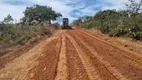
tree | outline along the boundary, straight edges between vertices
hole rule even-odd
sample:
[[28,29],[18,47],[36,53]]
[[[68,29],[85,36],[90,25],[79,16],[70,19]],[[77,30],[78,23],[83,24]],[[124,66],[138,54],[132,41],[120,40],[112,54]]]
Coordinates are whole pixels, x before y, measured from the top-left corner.
[[73,25],[77,26],[81,26],[80,25],[83,21],[82,22],[83,18],[81,17],[77,18],[79,19],[73,21]]
[[47,21],[56,20],[56,18],[62,16],[60,13],[56,13],[54,10],[53,11],[51,7],[38,5],[33,5],[35,6],[27,7],[24,13],[25,17],[21,19],[25,22],[29,22],[30,23],[34,20],[41,22],[42,21]]
[[134,0],[130,0],[128,1],[131,2],[126,4],[127,10],[129,13],[129,15],[134,14],[140,13],[139,12],[141,9],[142,4],[142,0],[141,0],[138,2],[137,2]]
[[13,21],[13,19],[11,15],[9,13],[8,16],[4,18],[3,22],[7,24],[10,23],[14,22]]

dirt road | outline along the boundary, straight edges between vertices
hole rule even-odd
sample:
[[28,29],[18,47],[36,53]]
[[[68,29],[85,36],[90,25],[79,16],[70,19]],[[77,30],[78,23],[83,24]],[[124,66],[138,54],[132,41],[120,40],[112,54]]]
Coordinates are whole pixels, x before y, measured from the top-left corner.
[[[113,44],[91,34],[81,29],[74,28],[73,30],[61,30],[57,31],[54,35],[31,48],[30,50],[26,51],[20,56],[11,61],[6,64],[0,65],[5,67],[0,68],[0,80],[142,80],[142,54],[128,49],[123,48],[115,44]],[[4,62],[3,56],[1,57],[0,58],[0,63]]]

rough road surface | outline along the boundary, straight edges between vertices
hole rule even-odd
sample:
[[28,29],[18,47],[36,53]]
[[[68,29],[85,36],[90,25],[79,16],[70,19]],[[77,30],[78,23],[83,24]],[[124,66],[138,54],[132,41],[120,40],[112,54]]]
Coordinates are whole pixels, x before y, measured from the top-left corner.
[[[4,66],[0,69],[0,80],[142,80],[142,54],[128,49],[123,48],[115,44],[113,44],[91,34],[82,29],[79,29],[75,28],[72,30],[58,30],[54,35],[47,39],[42,41],[38,44],[31,48],[30,50],[26,51],[20,56],[12,60],[13,61],[5,62],[6,64],[1,64],[0,66]],[[0,63],[4,63],[4,62],[5,56],[1,56],[3,57],[0,57]]]

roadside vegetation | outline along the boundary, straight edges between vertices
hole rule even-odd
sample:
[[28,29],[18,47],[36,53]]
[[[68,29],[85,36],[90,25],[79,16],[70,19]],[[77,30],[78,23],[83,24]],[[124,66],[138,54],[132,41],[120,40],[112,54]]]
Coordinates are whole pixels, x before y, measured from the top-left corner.
[[90,28],[94,28],[99,30],[104,33],[107,34],[112,37],[116,36],[120,37],[119,36],[129,37],[137,40],[142,40],[142,10],[141,8],[142,4],[142,0],[141,1],[137,3],[137,2],[134,1],[136,0],[129,0],[130,3],[126,4],[126,8],[128,9],[124,10],[118,10],[120,11],[112,10],[106,10],[98,12],[93,16],[87,16],[78,18],[78,20],[75,20],[73,23],[73,25],[79,26],[90,29]]
[[60,13],[56,13],[51,7],[38,5],[34,5],[30,7],[27,7],[25,11],[24,12],[24,17],[20,19],[20,22],[18,23],[13,23],[14,20],[10,14],[6,17],[4,19],[0,24],[0,54],[1,52],[2,51],[8,47],[15,45],[22,45],[26,43],[28,41],[34,37],[38,35],[51,35],[53,30],[57,29],[59,25],[58,23],[51,24],[51,20],[56,20],[56,18],[62,16]]

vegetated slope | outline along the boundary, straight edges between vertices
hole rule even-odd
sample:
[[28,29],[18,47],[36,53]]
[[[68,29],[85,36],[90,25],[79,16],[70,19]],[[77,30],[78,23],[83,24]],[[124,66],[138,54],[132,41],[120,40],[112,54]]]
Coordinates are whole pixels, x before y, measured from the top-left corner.
[[83,27],[88,29],[89,28],[93,28],[97,29],[106,34],[107,34],[112,37],[117,36],[117,37],[124,36],[122,37],[127,37],[137,40],[141,40],[142,42],[142,22],[141,24],[142,18],[142,13],[141,8],[140,10],[142,4],[142,0],[137,1],[135,0],[128,0],[127,4],[126,2],[125,4],[125,8],[124,8],[120,10],[115,9],[111,10],[106,10],[100,11],[96,13],[94,13],[94,16],[84,16],[80,17],[76,20],[74,20],[72,24],[78,26]]
[[27,41],[31,39],[37,35],[46,33],[46,34],[50,35],[53,29],[55,29],[55,26],[47,24],[48,23],[41,23],[37,25],[30,25],[14,24],[0,24],[0,29],[1,27],[0,34],[0,52],[3,52],[3,50],[6,50],[4,49],[17,44],[21,45],[24,45]]
[[0,69],[0,79],[5,80],[13,79],[18,80],[141,80],[142,78],[142,56],[137,56],[138,52],[133,51],[123,48],[116,44],[113,44],[91,34],[81,29],[74,28],[73,30],[58,30],[52,37],[41,42],[34,47],[30,50],[26,52],[21,56],[12,61],[6,65],[5,66],[4,68]]
[[14,22],[14,18],[9,14],[4,19],[1,23],[0,21],[0,56],[8,52],[6,51],[9,51],[9,47],[14,46],[15,48],[15,45],[23,45],[29,40],[35,36],[39,34],[45,33],[47,36],[47,34],[51,34],[53,28],[58,28],[59,24],[58,23],[54,23],[52,26],[51,21],[52,20],[56,20],[56,18],[60,17],[63,15],[59,13],[51,9],[53,8],[49,6],[39,5],[37,4],[32,6],[26,7],[25,11],[23,11],[24,15],[23,13],[24,16],[18,20],[19,21],[21,21],[17,23],[17,19],[16,21],[15,19],[15,23],[12,22]]

